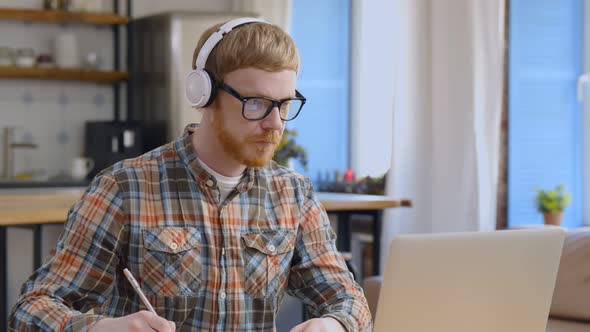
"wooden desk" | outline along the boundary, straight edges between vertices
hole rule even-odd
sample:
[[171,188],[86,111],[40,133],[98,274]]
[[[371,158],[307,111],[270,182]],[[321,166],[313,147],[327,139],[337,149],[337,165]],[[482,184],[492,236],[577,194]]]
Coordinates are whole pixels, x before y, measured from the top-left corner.
[[[0,298],[0,326],[6,326],[7,292],[7,273],[6,261],[7,257],[6,232],[6,227],[28,227],[33,229],[34,237],[34,270],[41,265],[41,226],[47,224],[59,224],[65,222],[69,209],[81,196],[85,188],[76,189],[60,190],[53,192],[43,189],[46,192],[35,194],[31,190],[21,193],[11,192],[7,194],[0,194]],[[328,213],[338,215],[338,248],[342,251],[350,251],[352,214],[366,214],[372,216],[373,222],[373,274],[379,274],[380,242],[382,211],[387,208],[404,206],[408,207],[413,204],[408,200],[395,200],[390,197],[339,193],[323,193],[319,192],[318,198]]]
[[329,214],[335,214],[337,217],[337,233],[338,237],[337,242],[338,249],[341,251],[350,251],[352,228],[352,214],[362,214],[371,216],[373,223],[372,227],[373,243],[373,275],[379,275],[380,249],[380,241],[382,217],[383,210],[387,208],[404,207],[411,207],[413,203],[409,200],[396,200],[390,197],[384,196],[336,193],[317,192],[320,202]]
[[[37,194],[29,193],[17,194],[13,193],[9,194],[0,194],[0,226],[14,226],[63,223],[71,206],[81,197],[83,190],[77,190],[73,189],[66,192],[46,193]],[[395,200],[389,197],[384,196],[318,192],[317,194],[320,201],[328,213],[347,211],[372,211],[403,206],[411,206],[411,201],[407,200]]]
[[340,193],[318,192],[317,195],[322,205],[328,212],[345,211],[383,210],[387,208],[402,207],[411,207],[413,203],[409,200],[396,200],[390,197],[384,196],[356,194]]

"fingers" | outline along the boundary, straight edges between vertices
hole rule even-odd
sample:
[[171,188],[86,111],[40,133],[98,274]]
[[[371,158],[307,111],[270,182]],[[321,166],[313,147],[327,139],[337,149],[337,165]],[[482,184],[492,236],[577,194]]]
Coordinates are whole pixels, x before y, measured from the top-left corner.
[[302,323],[296,326],[292,329],[291,330],[290,332],[303,332],[304,330],[304,325],[307,323],[305,322],[303,323]]
[[118,331],[139,332],[152,331],[163,332],[174,332],[176,329],[175,323],[160,317],[148,311],[141,311],[127,316],[116,318],[105,318],[98,321],[91,327],[90,331],[95,332],[114,332]]
[[148,311],[140,311],[139,313],[148,325],[149,327],[158,332],[174,332],[176,328],[174,322],[171,322],[152,313]]

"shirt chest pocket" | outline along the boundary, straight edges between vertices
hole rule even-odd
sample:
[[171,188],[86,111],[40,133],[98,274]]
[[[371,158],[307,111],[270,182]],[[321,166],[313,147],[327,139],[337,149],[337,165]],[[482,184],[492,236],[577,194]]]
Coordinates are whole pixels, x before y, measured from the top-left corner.
[[190,296],[195,294],[200,288],[202,267],[201,246],[201,237],[196,228],[186,227],[167,227],[165,228],[153,228],[143,230],[143,238],[145,250],[143,263],[141,267],[141,279],[142,287],[149,294],[162,296]]
[[250,232],[241,234],[242,241],[244,246],[243,255],[243,261],[246,292],[253,298],[269,297],[273,297],[286,288],[288,281],[288,277],[296,239],[296,231],[292,230],[266,230],[268,231]]

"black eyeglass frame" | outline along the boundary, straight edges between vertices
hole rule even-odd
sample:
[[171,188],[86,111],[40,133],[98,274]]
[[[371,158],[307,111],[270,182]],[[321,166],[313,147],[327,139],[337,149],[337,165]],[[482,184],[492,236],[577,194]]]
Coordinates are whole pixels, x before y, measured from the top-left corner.
[[[295,119],[299,114],[306,102],[306,98],[297,90],[295,90],[296,96],[297,97],[293,97],[280,100],[276,100],[271,98],[260,96],[242,96],[233,88],[224,82],[220,82],[217,88],[221,89],[242,102],[242,115],[246,120],[253,121],[258,121],[263,119],[269,115],[276,106],[279,110],[279,115],[283,121],[291,121]],[[245,115],[245,103],[251,99],[263,99],[268,101],[272,103],[267,109],[266,111],[260,118],[254,119],[247,118]],[[284,119],[280,112],[281,107],[284,102],[292,101],[294,100],[301,101],[301,105],[293,117],[289,119]]]

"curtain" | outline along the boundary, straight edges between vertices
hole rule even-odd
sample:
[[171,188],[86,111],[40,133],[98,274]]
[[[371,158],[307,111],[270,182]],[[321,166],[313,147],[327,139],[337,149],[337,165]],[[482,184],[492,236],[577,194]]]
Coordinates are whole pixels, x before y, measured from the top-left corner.
[[502,101],[504,50],[504,0],[396,0],[395,16],[392,21],[393,41],[396,47],[394,86],[392,164],[387,183],[387,194],[394,197],[407,197],[413,200],[415,206],[410,209],[392,209],[385,212],[382,237],[382,264],[386,257],[391,238],[396,234],[407,233],[494,230],[496,223],[496,205]]

